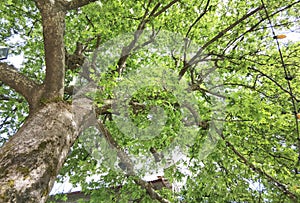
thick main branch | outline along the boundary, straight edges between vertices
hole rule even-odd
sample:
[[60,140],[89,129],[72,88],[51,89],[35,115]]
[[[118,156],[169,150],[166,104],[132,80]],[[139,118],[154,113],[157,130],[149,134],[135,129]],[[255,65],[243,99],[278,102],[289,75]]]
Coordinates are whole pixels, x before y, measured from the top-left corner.
[[70,110],[63,104],[57,104],[53,103],[37,111],[33,117],[28,118],[22,127],[4,146],[0,148],[0,202],[46,202],[47,197],[52,187],[57,174],[63,163],[68,153],[70,147],[77,137],[76,128],[74,124]]
[[94,117],[92,106],[89,100],[85,99],[80,99],[71,105],[61,102],[48,104],[35,112],[33,116],[29,117],[23,125],[13,137],[0,148],[0,202],[25,202],[31,203],[35,202],[44,203],[47,199],[56,178],[66,158],[71,147],[79,134],[88,124]]
[[98,0],[72,0],[74,1],[66,2],[66,6],[65,4],[67,10],[71,10],[76,9],[83,6],[87,5],[93,2],[95,2]]
[[39,85],[32,80],[28,78],[20,73],[18,71],[15,67],[6,63],[4,63],[0,62],[0,81],[1,81],[8,86],[13,89],[18,93],[22,95],[26,99],[29,104],[31,110],[35,109],[39,104],[39,99],[42,92],[42,86]]
[[42,17],[42,21],[44,41],[44,46],[46,66],[45,89],[44,99],[63,98],[64,88],[65,66],[64,34],[65,26],[65,20],[66,10],[60,1],[50,0],[43,1],[37,0],[36,3],[40,11]]

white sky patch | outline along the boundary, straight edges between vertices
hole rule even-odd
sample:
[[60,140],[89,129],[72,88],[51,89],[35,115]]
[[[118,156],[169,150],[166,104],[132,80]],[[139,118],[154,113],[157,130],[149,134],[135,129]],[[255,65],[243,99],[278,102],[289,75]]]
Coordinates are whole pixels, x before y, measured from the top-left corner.
[[7,61],[11,63],[13,65],[14,65],[15,68],[20,69],[21,66],[23,62],[24,58],[23,54],[19,55],[9,55]]
[[[24,56],[22,52],[20,55],[15,55],[11,53],[11,50],[9,50],[8,57],[7,59],[2,61],[3,62],[7,62],[13,64],[15,68],[20,69],[22,64],[24,60]],[[23,42],[26,41],[19,36],[21,35],[14,35],[9,38],[8,42],[10,45],[10,47],[14,47],[19,45],[18,44]]]
[[284,34],[288,37],[286,39],[290,41],[291,41],[295,42],[300,41],[300,33],[294,32],[291,32]]
[[50,195],[52,195],[64,193],[68,193],[72,192],[81,191],[81,187],[80,186],[74,187],[70,182],[70,178],[68,177],[66,177],[64,182],[62,183],[55,182],[53,187],[50,193]]

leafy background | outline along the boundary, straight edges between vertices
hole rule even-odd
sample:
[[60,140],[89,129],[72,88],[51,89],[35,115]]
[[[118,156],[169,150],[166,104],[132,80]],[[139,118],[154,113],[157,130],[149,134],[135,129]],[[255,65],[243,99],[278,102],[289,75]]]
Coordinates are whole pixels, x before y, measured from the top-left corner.
[[[238,24],[227,32],[221,32],[246,14],[261,6],[262,2],[257,0],[245,1],[230,0],[226,1],[211,1],[181,0],[156,17],[149,20],[147,30],[160,29],[186,36],[201,47],[207,45],[203,51],[201,60],[209,64],[222,77],[226,104],[223,129],[216,147],[204,160],[197,160],[198,148],[208,136],[207,129],[199,127],[198,138],[190,147],[188,156],[192,161],[183,164],[191,173],[180,191],[163,190],[158,192],[173,203],[180,197],[187,202],[292,202],[293,196],[297,199],[300,195],[299,176],[299,152],[300,148],[299,123],[295,115],[299,110],[300,79],[299,62],[299,42],[286,39],[278,40],[284,63],[284,68],[265,10],[262,9]],[[97,35],[101,44],[125,33],[131,33],[136,30],[148,5],[147,1],[102,0],[67,14],[65,37],[66,50],[72,54],[76,48],[76,41],[86,45],[85,56],[90,58],[97,47]],[[146,202],[155,202],[134,181],[119,169],[115,170],[99,163],[83,146],[79,139],[72,149],[57,181],[63,181],[63,177],[69,176],[71,183],[81,185],[83,191],[92,195],[91,202],[128,202],[129,198]],[[33,1],[10,0],[0,3],[1,14],[0,29],[0,45],[10,47],[12,55],[24,54],[24,60],[19,71],[40,83],[44,77],[44,55],[41,23],[41,19]],[[138,114],[132,109],[132,118],[138,126],[149,125],[147,114],[151,105],[161,105],[168,114],[168,121],[160,137],[142,143],[137,140],[132,139],[132,135],[122,133],[113,120],[104,115],[99,117],[121,147],[130,149],[129,153],[136,154],[155,146],[159,151],[172,142],[172,138],[179,136],[178,126],[182,125],[182,114],[176,107],[173,95],[160,88],[154,87],[136,92],[132,99],[137,102],[149,101],[149,106]],[[12,136],[22,124],[28,114],[28,108],[25,99],[0,82],[0,110],[1,114],[0,135],[0,144],[6,142],[8,137]],[[268,15],[276,34],[285,34],[299,31],[299,1],[278,1],[270,0],[265,3]],[[155,60],[158,64],[178,73],[184,65],[182,55],[168,56],[154,56],[144,51],[130,56],[127,61],[127,68],[124,75],[141,68],[146,62]],[[205,120],[210,118],[209,98],[215,97],[210,94],[215,89],[201,80],[201,70],[192,67],[183,77],[195,86],[202,85],[193,92],[198,99],[198,106],[201,118]],[[93,78],[102,90],[92,95],[100,109],[106,99],[114,99],[113,89],[118,85],[118,75],[109,73]],[[179,181],[186,176],[175,166],[165,169],[165,177],[171,181]],[[79,74],[75,71],[67,71],[66,86]],[[102,174],[100,179],[85,181],[96,174]],[[148,10],[152,10],[159,1],[153,0]],[[120,191],[116,192],[112,188],[123,185]],[[89,135],[98,136],[91,129]],[[21,40],[10,40],[16,36]],[[162,7],[170,2],[163,1]],[[212,41],[220,32],[221,36]],[[66,99],[71,99],[67,92]],[[145,63],[140,62],[141,57]],[[113,64],[110,69],[115,69]]]

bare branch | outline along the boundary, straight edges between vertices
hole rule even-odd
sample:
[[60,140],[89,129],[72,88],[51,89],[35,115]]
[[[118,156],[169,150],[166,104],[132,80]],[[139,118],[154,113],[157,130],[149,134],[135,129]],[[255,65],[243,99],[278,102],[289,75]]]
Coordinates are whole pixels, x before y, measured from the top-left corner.
[[99,1],[97,0],[71,0],[73,1],[67,2],[65,0],[65,8],[68,10],[72,10],[82,7],[91,3],[94,2]]
[[76,44],[76,49],[73,54],[69,54],[65,47],[65,62],[66,70],[68,69],[73,70],[78,68],[82,66],[84,62],[85,58],[85,56],[83,54],[83,50],[84,48],[82,43],[78,42]]
[[149,36],[149,40],[146,41],[140,45],[137,46],[133,48],[133,51],[137,51],[137,50],[141,49],[149,44],[153,43],[155,41],[155,37],[157,36],[160,31],[160,28],[156,33],[153,27],[151,36]]
[[6,63],[4,63],[0,62],[0,81],[7,85],[13,89],[18,93],[22,95],[26,99],[30,106],[30,109],[33,110],[38,104],[42,88],[42,86],[36,83],[25,76],[19,73],[15,67]]
[[134,179],[135,183],[139,185],[146,190],[149,195],[152,199],[155,199],[162,203],[169,203],[171,202],[165,199],[153,189],[153,186],[149,183],[141,179]]

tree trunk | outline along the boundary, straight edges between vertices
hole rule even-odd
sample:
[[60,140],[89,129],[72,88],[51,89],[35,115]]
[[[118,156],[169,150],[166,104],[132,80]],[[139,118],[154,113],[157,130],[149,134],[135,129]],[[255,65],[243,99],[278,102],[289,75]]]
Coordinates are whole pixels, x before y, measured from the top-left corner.
[[27,120],[19,130],[4,146],[0,148],[0,202],[39,202],[37,203],[45,202],[57,176],[66,158],[70,148],[76,139],[83,126],[82,123],[87,120],[86,115],[90,115],[91,109],[83,108],[77,106],[75,114],[71,105],[60,102],[61,103],[52,103],[48,104],[32,115]]

